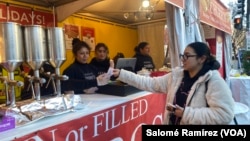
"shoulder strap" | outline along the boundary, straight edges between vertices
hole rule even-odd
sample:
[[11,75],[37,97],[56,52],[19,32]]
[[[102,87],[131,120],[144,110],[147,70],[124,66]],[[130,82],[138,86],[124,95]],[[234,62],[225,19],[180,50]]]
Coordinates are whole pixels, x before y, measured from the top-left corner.
[[207,92],[208,84],[209,80],[205,82],[205,94]]
[[[209,80],[205,82],[205,95],[207,93],[208,85]],[[207,104],[207,99],[206,102],[207,107],[209,107],[208,102]]]
[[[209,80],[205,82],[205,95],[207,91],[207,87]],[[196,88],[188,104],[186,105],[189,105],[190,104],[193,97],[196,91]],[[207,108],[208,107],[210,106],[208,105],[206,101]]]

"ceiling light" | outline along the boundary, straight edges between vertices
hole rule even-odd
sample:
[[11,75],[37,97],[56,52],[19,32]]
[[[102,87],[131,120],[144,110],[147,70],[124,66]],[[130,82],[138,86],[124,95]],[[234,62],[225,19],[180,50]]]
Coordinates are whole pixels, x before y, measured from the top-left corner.
[[133,13],[127,12],[126,11],[123,15],[125,19],[129,19],[130,16],[134,17],[135,22],[136,21],[141,18],[146,18],[147,20],[151,20],[153,18],[154,14],[154,6],[150,5],[150,0],[142,0],[142,5],[139,7],[139,11]]
[[149,0],[143,0],[142,3],[142,7],[149,7],[149,4],[150,6]]

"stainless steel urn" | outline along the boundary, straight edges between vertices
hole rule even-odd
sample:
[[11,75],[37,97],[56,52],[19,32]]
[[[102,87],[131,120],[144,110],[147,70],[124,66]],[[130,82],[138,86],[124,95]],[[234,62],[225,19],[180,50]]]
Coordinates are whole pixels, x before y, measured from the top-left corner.
[[37,70],[40,69],[44,62],[47,61],[47,57],[46,38],[45,28],[39,25],[31,25],[29,26],[25,26],[24,32],[25,40],[25,59],[27,63],[33,70]]
[[66,58],[66,53],[65,42],[63,29],[59,27],[49,27],[47,28],[48,48],[48,56],[50,64],[55,68],[58,68],[65,62]]
[[47,29],[47,33],[48,47],[49,61],[51,65],[55,68],[55,73],[56,73],[55,77],[56,83],[56,87],[57,95],[60,96],[61,96],[61,80],[66,80],[69,78],[66,76],[60,75],[60,66],[65,62],[66,58],[66,52],[64,34],[63,29],[59,27],[50,27],[48,28]]
[[20,24],[12,22],[4,22],[0,23],[0,64],[9,72],[14,72],[14,70],[20,66],[23,61],[24,57],[23,46],[23,42],[22,29]]
[[20,66],[23,61],[24,57],[23,40],[22,28],[20,24],[12,22],[4,22],[0,23],[0,65],[4,67],[8,72],[8,78],[1,78],[1,81],[3,81],[5,85],[6,102],[6,106],[15,106],[15,101],[16,103],[15,96],[15,91],[14,87],[19,85],[19,83],[18,82],[14,80],[14,71]]
[[47,47],[46,33],[46,29],[43,27],[39,25],[28,25],[30,26],[25,26],[24,30],[25,44],[25,58],[26,62],[34,71],[34,80],[33,78],[34,84],[35,98],[36,100],[40,100],[40,95],[41,97],[40,91],[40,87],[41,83],[45,83],[45,80],[39,77],[39,70],[42,66],[44,63],[44,62],[48,60]]

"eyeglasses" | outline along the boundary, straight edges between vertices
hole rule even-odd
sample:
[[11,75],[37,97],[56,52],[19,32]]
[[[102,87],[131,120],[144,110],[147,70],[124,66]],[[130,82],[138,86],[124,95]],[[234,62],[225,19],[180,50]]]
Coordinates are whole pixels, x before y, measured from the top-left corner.
[[194,57],[198,55],[191,55],[183,54],[185,55],[181,54],[179,55],[181,59],[186,60],[190,57]]

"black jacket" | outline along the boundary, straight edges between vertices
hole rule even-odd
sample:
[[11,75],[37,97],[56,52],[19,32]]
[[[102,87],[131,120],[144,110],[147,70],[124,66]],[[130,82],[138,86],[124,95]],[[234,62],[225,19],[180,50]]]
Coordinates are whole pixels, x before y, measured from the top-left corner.
[[137,58],[136,64],[135,67],[135,74],[138,70],[139,71],[143,68],[149,69],[153,69],[151,70],[155,69],[155,66],[153,60],[151,56],[139,54],[138,53],[136,54],[132,57]]
[[89,64],[82,64],[76,61],[73,63],[63,71],[63,75],[67,75],[69,78],[68,80],[62,81],[62,93],[65,91],[69,91],[73,90],[75,94],[80,94],[84,93],[83,90],[86,89],[97,86],[97,82],[96,78],[98,74],[96,73],[98,73],[97,69],[93,66]]
[[93,58],[90,63],[92,65],[96,67],[98,71],[98,74],[102,74],[107,72],[110,66],[110,59],[108,58],[104,59],[106,60],[100,61],[99,61],[95,58]]

